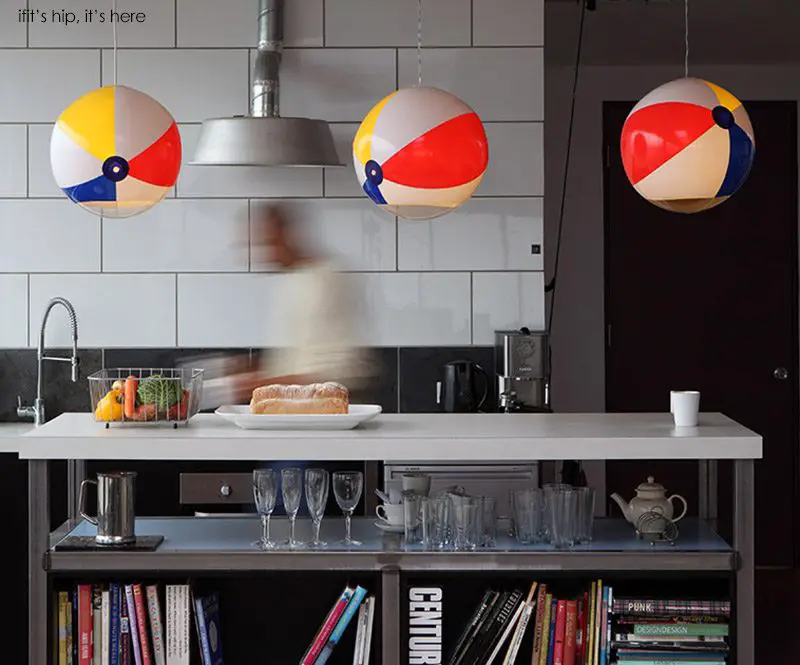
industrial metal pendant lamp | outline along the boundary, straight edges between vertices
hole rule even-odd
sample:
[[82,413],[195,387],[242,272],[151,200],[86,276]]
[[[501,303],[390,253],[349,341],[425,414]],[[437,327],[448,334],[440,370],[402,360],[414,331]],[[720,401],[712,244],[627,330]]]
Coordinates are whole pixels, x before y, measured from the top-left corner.
[[209,119],[203,122],[199,141],[191,164],[201,165],[306,167],[341,166],[329,127],[325,121],[306,118],[281,117],[279,113],[279,71],[281,62],[283,35],[283,0],[259,0],[258,31],[258,52],[254,68],[251,111],[250,115]]

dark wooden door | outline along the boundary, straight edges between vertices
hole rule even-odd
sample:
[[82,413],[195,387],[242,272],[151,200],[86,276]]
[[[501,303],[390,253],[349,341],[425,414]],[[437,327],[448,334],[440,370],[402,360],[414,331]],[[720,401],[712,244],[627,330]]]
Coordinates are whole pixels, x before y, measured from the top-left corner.
[[[701,411],[720,411],[764,435],[764,459],[756,463],[756,565],[790,567],[798,564],[797,453],[798,360],[797,227],[798,223],[797,112],[794,102],[746,102],[755,131],[756,157],[752,173],[739,192],[721,206],[695,215],[667,213],[643,200],[628,183],[621,162],[618,138],[632,103],[606,103],[604,110],[605,144],[608,150],[605,174],[605,307],[608,336],[606,348],[606,402],[608,411],[668,411],[670,389],[696,389],[701,391]],[[682,492],[697,507],[697,466],[693,463],[630,463],[607,464],[607,487],[626,496],[650,473],[672,490]],[[729,523],[729,496],[720,491],[720,518]],[[721,490],[731,487],[722,468]],[[787,369],[786,379],[775,378],[778,367]]]

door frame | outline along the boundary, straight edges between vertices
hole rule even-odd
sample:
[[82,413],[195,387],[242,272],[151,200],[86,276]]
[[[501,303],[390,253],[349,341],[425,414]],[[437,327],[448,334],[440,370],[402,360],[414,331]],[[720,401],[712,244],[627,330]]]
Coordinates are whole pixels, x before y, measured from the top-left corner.
[[[798,121],[798,100],[754,100],[743,102],[746,107],[780,104],[786,107],[792,117],[793,121],[787,141],[797,147],[788,178],[794,184],[797,221],[792,227],[791,262],[794,267],[791,287],[792,299],[793,341],[789,365],[797,378],[791,423],[791,436],[794,443],[793,470],[794,483],[793,502],[800,505],[800,163],[800,151]],[[613,134],[608,122],[609,110],[624,106],[632,108],[636,101],[604,100],[602,104],[602,130],[603,210],[603,265],[604,323],[603,327],[604,343],[604,409],[607,410],[610,385],[608,359],[609,333],[610,286],[608,277],[610,269],[610,228],[611,222],[609,206],[609,172],[611,164],[611,150],[619,151],[619,137]],[[800,568],[800,511],[795,511],[792,526],[794,536],[793,563],[795,569]],[[716,487],[716,471],[707,480]],[[712,515],[716,515],[715,508]]]

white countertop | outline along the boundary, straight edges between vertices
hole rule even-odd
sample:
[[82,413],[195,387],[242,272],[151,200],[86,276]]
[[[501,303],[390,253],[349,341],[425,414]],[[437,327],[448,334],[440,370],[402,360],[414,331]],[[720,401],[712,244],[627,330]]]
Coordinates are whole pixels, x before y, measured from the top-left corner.
[[34,428],[33,422],[14,422],[12,423],[0,423],[0,453],[17,453],[19,449],[19,437],[32,431]]
[[182,460],[298,460],[459,461],[593,460],[616,459],[757,459],[762,457],[762,437],[721,414],[702,414],[698,428],[674,428],[669,414],[383,414],[351,431],[286,431],[244,430],[212,414],[199,414],[186,426],[113,425],[107,429],[89,414],[65,413],[19,439],[19,457],[31,459]]

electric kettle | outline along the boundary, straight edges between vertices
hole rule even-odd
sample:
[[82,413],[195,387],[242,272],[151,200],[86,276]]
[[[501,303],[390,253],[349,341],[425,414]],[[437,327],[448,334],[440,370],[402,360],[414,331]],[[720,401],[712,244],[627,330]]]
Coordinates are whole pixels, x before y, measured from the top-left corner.
[[[457,360],[445,364],[442,369],[443,373],[442,380],[437,383],[437,402],[442,410],[446,412],[476,412],[480,410],[487,398],[489,383],[486,373],[478,364],[467,360]],[[476,374],[482,375],[483,381],[482,395],[478,396]]]

